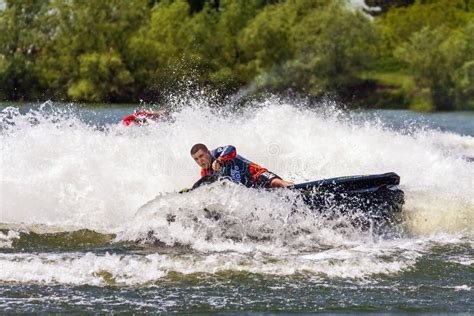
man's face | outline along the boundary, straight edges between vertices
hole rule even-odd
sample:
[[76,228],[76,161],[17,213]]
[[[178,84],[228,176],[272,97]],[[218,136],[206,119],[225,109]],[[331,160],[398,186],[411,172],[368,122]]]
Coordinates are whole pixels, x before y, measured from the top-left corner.
[[192,154],[192,157],[201,168],[205,169],[209,169],[211,166],[211,155],[209,151],[205,151],[201,149],[196,152],[197,153]]

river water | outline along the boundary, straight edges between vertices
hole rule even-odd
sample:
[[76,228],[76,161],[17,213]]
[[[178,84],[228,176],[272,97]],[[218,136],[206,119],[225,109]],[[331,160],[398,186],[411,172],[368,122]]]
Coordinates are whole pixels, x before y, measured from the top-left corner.
[[[458,312],[473,313],[474,239],[474,115],[470,113],[419,114],[406,111],[345,111],[330,102],[309,106],[302,101],[283,101],[271,98],[243,108],[215,107],[202,100],[191,99],[169,102],[172,110],[161,122],[139,127],[126,127],[119,123],[122,117],[134,111],[134,107],[85,107],[50,103],[22,105],[3,104],[0,108],[0,142],[1,146],[0,181],[0,312],[7,312],[276,312],[416,312],[435,313]],[[290,192],[263,192],[234,185],[215,185],[185,194],[176,193],[199,179],[199,169],[189,155],[189,148],[198,141],[213,146],[233,144],[241,155],[270,169],[284,178],[296,182],[348,175],[394,172],[399,174],[406,199],[402,222],[383,234],[365,231],[346,225],[350,218],[328,219],[307,212],[293,213],[297,200]],[[223,216],[217,221],[203,215],[204,207],[218,212]],[[167,220],[170,214],[176,217],[172,223]]]

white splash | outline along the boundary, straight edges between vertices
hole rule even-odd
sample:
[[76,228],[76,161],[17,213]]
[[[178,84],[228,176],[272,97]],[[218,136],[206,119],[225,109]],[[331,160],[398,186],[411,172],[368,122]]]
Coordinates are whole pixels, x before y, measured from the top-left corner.
[[[192,184],[199,176],[199,169],[189,156],[189,149],[194,143],[203,142],[212,147],[229,144],[235,145],[240,154],[270,169],[284,178],[297,182],[345,175],[382,173],[389,171],[397,172],[401,177],[401,184],[406,193],[405,223],[411,233],[428,235],[438,231],[459,232],[474,229],[474,164],[462,158],[473,153],[474,141],[472,137],[427,130],[394,131],[375,120],[352,119],[351,115],[327,105],[325,109],[310,109],[301,105],[270,99],[252,108],[232,112],[207,107],[203,101],[190,101],[190,105],[175,111],[169,121],[138,128],[127,128],[117,123],[98,128],[85,123],[68,110],[45,111],[33,110],[24,115],[12,108],[2,111],[0,142],[2,151],[0,168],[1,184],[0,222],[50,225],[91,229],[102,232],[129,232],[137,226],[136,210],[158,194],[177,191]],[[267,210],[262,221],[267,221],[271,210],[283,216],[289,209],[281,202],[276,210],[274,197],[245,190],[230,190],[219,195],[225,201],[224,212],[231,213],[238,209],[244,212],[254,208]],[[188,209],[206,202],[210,197],[203,193],[183,202]],[[173,203],[170,198],[166,201],[174,208]]]
[[[424,129],[394,130],[373,119],[362,120],[329,105],[319,109],[311,109],[298,103],[286,103],[270,99],[253,107],[231,112],[206,106],[204,101],[192,101],[173,112],[170,120],[142,127],[125,127],[118,123],[96,127],[83,121],[71,109],[33,110],[24,115],[12,107],[0,113],[0,229],[0,248],[10,247],[20,231],[55,232],[83,228],[117,235],[116,242],[144,240],[151,237],[168,246],[183,245],[189,247],[189,254],[159,254],[29,253],[0,253],[0,281],[7,282],[60,283],[102,285],[112,283],[130,285],[159,281],[171,271],[182,273],[212,273],[229,270],[278,275],[309,273],[315,277],[366,279],[378,274],[394,275],[410,269],[432,242],[472,242],[474,227],[474,164],[464,158],[473,155],[474,141],[472,137]],[[407,195],[404,211],[406,233],[399,239],[387,239],[354,229],[340,227],[343,222],[326,220],[305,212],[305,206],[290,192],[274,193],[254,190],[231,184],[210,186],[185,194],[176,193],[182,188],[191,186],[199,177],[199,169],[189,156],[189,148],[199,141],[211,147],[234,144],[239,154],[270,169],[284,178],[297,182],[347,175],[380,173],[393,171],[401,175],[401,185]],[[469,265],[473,261],[464,257],[461,264]],[[218,221],[212,218],[212,212],[220,213]],[[295,208],[301,211],[293,214]]]

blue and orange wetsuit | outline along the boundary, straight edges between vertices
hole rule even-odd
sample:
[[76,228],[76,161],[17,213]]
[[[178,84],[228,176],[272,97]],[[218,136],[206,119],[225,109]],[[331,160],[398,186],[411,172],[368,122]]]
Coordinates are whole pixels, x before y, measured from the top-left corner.
[[[277,175],[237,154],[235,146],[229,145],[227,146],[219,147],[211,151],[212,163],[216,160],[221,163],[221,175],[229,178],[233,181],[244,185],[248,187],[269,187],[272,180],[276,178],[280,179]],[[203,177],[214,173],[213,169],[201,169],[201,176]]]

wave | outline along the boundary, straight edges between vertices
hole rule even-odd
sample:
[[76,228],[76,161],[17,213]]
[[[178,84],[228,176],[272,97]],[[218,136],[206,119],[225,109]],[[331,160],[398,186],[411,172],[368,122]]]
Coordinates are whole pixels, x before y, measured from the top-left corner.
[[[166,121],[137,128],[125,127],[118,123],[96,123],[83,119],[77,109],[59,108],[51,104],[24,112],[14,108],[4,109],[1,114],[0,142],[2,151],[0,169],[1,200],[0,223],[31,226],[36,225],[64,227],[66,231],[87,230],[106,236],[111,234],[121,241],[132,241],[145,238],[151,229],[164,244],[191,244],[196,250],[264,247],[270,240],[279,247],[286,244],[304,251],[307,247],[343,244],[352,240],[365,241],[369,237],[363,232],[334,230],[337,224],[304,215],[288,217],[291,205],[297,202],[294,197],[273,195],[237,187],[222,191],[199,191],[186,197],[174,193],[184,187],[189,187],[199,176],[199,170],[187,153],[194,143],[202,142],[212,146],[234,144],[240,154],[270,169],[284,178],[297,182],[345,175],[382,173],[392,170],[401,176],[401,186],[406,193],[405,226],[409,234],[422,236],[440,232],[459,234],[472,231],[474,227],[474,164],[465,158],[473,155],[474,141],[473,137],[427,129],[422,126],[397,129],[386,125],[378,118],[355,116],[329,104],[322,104],[316,109],[301,103],[269,99],[263,102],[239,109],[215,108],[200,100],[188,100],[189,106],[176,106]],[[213,207],[224,213],[229,224],[223,229],[199,214],[203,209]],[[181,220],[170,226],[165,215],[172,212],[182,214]],[[143,204],[155,198],[158,193],[159,199],[145,212],[135,213]]]
[[446,270],[446,262],[461,269],[465,269],[472,264],[472,247],[466,244],[466,239],[445,235],[438,235],[437,237],[414,239],[401,239],[387,240],[382,243],[378,242],[354,243],[350,245],[321,249],[317,252],[302,252],[296,249],[270,253],[259,251],[248,252],[228,251],[205,253],[194,250],[163,252],[158,252],[153,248],[137,251],[124,252],[119,250],[78,252],[74,251],[62,252],[0,253],[0,279],[4,284],[13,283],[89,285],[98,286],[148,286],[172,280],[205,280],[212,275],[245,275],[249,274],[302,277],[323,282],[344,279],[356,284],[365,284],[386,278],[390,278],[405,273],[426,275],[426,266],[422,256],[454,243],[457,245],[455,253],[451,252],[446,256],[443,250],[438,250],[440,258],[431,257],[432,263],[436,268],[430,274],[441,279]]

